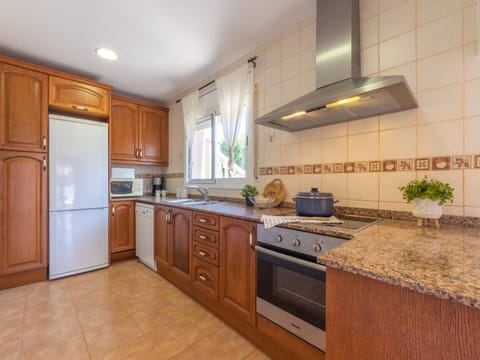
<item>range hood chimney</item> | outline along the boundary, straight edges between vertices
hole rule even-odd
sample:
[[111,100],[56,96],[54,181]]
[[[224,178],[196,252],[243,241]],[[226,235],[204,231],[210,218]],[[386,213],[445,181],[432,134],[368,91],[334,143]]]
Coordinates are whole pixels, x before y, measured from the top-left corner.
[[417,107],[416,101],[406,81],[404,76],[361,77],[360,58],[360,33],[359,0],[317,0],[317,10],[316,33],[317,40],[316,63],[316,90],[256,119],[257,124],[292,132],[360,119],[373,116],[401,111]]

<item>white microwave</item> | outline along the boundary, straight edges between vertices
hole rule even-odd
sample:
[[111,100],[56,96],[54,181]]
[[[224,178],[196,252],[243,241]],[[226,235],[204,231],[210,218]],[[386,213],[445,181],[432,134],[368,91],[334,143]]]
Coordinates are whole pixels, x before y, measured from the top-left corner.
[[122,178],[124,179],[111,179],[110,186],[111,196],[112,198],[123,197],[139,196],[143,196],[143,179],[128,179]]

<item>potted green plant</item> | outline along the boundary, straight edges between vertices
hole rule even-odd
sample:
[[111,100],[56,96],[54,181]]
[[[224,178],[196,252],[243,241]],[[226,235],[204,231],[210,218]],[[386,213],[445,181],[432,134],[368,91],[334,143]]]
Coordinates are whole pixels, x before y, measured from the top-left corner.
[[250,200],[249,198],[250,196],[254,196],[258,194],[258,191],[255,186],[247,184],[240,189],[240,195],[245,198],[246,205],[249,206],[253,206],[253,204]]
[[453,193],[454,189],[447,183],[441,182],[435,179],[428,179],[426,175],[424,178],[420,180],[416,179],[412,180],[405,185],[399,188],[402,192],[403,198],[409,203],[413,202],[412,215],[418,218],[433,219],[441,218],[442,213],[442,209],[441,205],[448,201],[453,202]]

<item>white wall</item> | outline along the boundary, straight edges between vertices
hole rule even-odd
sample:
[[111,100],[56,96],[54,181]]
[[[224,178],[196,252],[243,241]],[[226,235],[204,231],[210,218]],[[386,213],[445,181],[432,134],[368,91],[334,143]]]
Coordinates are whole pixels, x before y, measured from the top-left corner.
[[[263,174],[268,172],[273,175],[261,175],[255,184],[261,190],[272,178],[280,177],[286,185],[290,197],[313,186],[332,193],[346,206],[400,210],[409,210],[410,206],[404,203],[398,188],[412,178],[428,175],[451,184],[455,189],[455,202],[443,209],[448,214],[480,217],[480,164],[475,168],[476,156],[480,156],[480,59],[477,55],[477,21],[476,0],[361,0],[361,51],[362,75],[384,75],[401,74],[405,76],[420,105],[417,109],[300,132],[289,133],[258,126],[258,162]],[[231,68],[253,55],[259,56],[255,72],[256,92],[256,115],[259,116],[315,89],[315,19],[313,15],[277,36],[237,61]],[[410,161],[414,168],[410,171],[399,170],[395,171],[304,174],[314,166],[353,163],[354,167],[359,163],[369,164],[380,161],[380,167],[386,160]],[[183,124],[181,104],[171,104],[170,119],[170,164],[167,173],[183,173]],[[415,171],[415,160],[427,158],[432,168],[438,157],[447,157],[451,170]],[[454,157],[465,156],[470,159],[470,169],[454,169]],[[237,191],[218,191],[218,195],[239,196]],[[294,169],[294,175],[282,174],[289,168]],[[201,84],[195,84],[194,89],[216,76],[212,75]],[[183,184],[182,178],[174,186]],[[229,69],[220,69],[221,74]]]

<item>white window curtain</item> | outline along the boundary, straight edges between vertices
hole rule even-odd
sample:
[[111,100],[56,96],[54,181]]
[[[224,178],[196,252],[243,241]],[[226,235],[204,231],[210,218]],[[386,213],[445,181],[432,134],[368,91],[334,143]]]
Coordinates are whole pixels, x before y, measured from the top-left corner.
[[233,169],[233,148],[237,139],[242,116],[248,116],[247,123],[251,123],[253,99],[252,93],[253,89],[253,69],[249,68],[248,63],[234,71],[215,80],[217,92],[220,116],[223,128],[224,136],[228,149],[228,168],[230,173]]
[[[189,162],[186,170],[190,173],[192,168],[192,158],[191,154],[194,137],[195,133],[196,123],[198,116],[198,106],[199,92],[200,91],[196,90],[184,97],[181,102],[182,104],[184,122],[184,126],[187,148],[187,158]],[[189,173],[187,178],[191,178]]]

